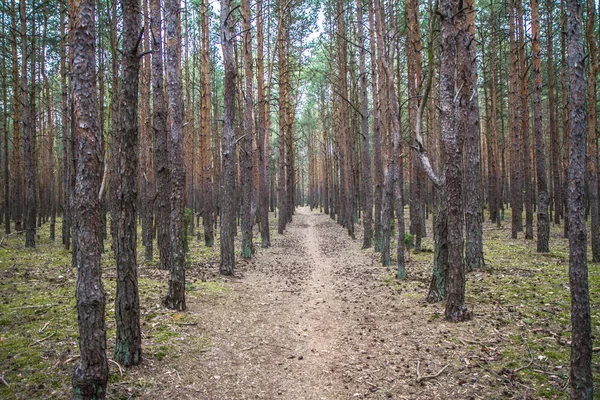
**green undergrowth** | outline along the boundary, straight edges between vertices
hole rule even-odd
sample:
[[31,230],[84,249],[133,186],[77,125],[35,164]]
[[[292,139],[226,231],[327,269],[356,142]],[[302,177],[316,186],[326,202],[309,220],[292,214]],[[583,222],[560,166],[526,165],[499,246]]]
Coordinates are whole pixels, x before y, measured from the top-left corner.
[[[485,269],[468,273],[466,288],[466,305],[474,314],[474,323],[485,328],[478,331],[477,341],[485,345],[466,343],[467,349],[481,353],[493,374],[503,380],[506,386],[521,393],[527,393],[534,398],[568,398],[567,394],[570,359],[570,294],[568,272],[568,240],[562,237],[562,226],[552,225],[550,245],[551,252],[547,254],[536,253],[536,240],[525,240],[522,232],[516,240],[511,239],[510,214],[508,210],[502,227],[498,228],[487,220],[484,224],[484,247]],[[404,297],[424,301],[429,285],[433,259],[433,248],[431,224],[431,218],[427,222],[429,237],[423,240],[423,252],[411,254],[407,266],[407,278],[403,281],[395,280],[395,271],[391,269],[382,279],[396,291],[400,291]],[[600,264],[588,262],[592,322],[593,348],[600,347]],[[594,387],[600,391],[600,354],[597,350],[593,355]],[[443,319],[443,308],[430,319]],[[587,255],[591,261],[591,249]]]
[[[53,399],[70,397],[72,371],[78,359],[78,331],[75,300],[76,270],[71,268],[71,252],[62,249],[60,237],[61,226],[60,219],[57,223],[57,240],[51,243],[47,225],[39,229],[35,249],[25,249],[23,235],[12,235],[6,238],[0,248],[0,376],[0,399]],[[156,269],[158,265],[158,250],[155,243],[153,262],[143,260],[144,249],[141,243],[141,232],[138,232],[139,289],[143,338],[143,363],[151,365],[175,359],[184,352],[202,352],[212,346],[211,339],[202,328],[202,315],[191,312],[175,313],[162,307],[161,301],[167,290],[167,273]],[[216,281],[214,273],[206,273],[218,267],[218,228],[217,240],[213,248],[208,248],[194,235],[190,235],[188,276],[186,288],[188,296],[209,304],[232,289]],[[106,296],[107,355],[112,358],[114,349],[115,327],[114,308],[116,271],[110,240],[105,241],[106,253],[102,255],[103,280]],[[152,377],[130,377],[127,369],[122,376],[115,364],[110,362],[108,399],[129,398],[118,389],[121,382],[134,391],[152,381]]]

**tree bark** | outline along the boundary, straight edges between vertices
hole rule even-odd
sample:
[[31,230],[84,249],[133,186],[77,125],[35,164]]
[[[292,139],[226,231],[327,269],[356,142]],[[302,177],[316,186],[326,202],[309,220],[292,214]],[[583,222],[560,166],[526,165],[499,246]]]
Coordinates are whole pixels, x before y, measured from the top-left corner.
[[597,118],[597,91],[598,57],[597,44],[595,34],[595,17],[596,13],[595,2],[592,0],[587,0],[587,17],[586,36],[589,52],[589,64],[587,84],[587,102],[588,106],[587,119],[587,152],[586,156],[587,164],[587,176],[588,200],[590,209],[591,229],[590,233],[591,237],[592,262],[596,263],[600,262],[600,224],[598,182],[598,141]]
[[138,47],[141,23],[140,18],[141,13],[139,0],[125,0],[121,3],[123,19],[123,50],[119,102],[119,125],[117,131],[119,150],[113,157],[118,157],[118,171],[113,171],[112,178],[117,180],[117,219],[111,222],[116,225],[114,243],[117,277],[115,304],[116,338],[114,354],[115,361],[125,366],[137,365],[141,362],[142,352],[141,343],[140,312],[137,271],[137,193],[139,130],[138,121],[139,61]]
[[96,63],[95,0],[72,0],[70,10],[74,16],[71,49],[73,55],[72,68],[72,95],[75,121],[74,126],[77,152],[76,156],[77,162],[75,191],[73,207],[76,233],[73,237],[77,240],[73,256],[78,275],[76,292],[79,335],[80,360],[75,367],[72,380],[73,390],[73,399],[105,399],[108,374],[108,361],[106,353],[105,297],[102,281],[100,229],[100,215],[101,209],[98,197],[100,186],[101,173],[99,140],[96,136],[98,129],[96,78]]
[[581,0],[566,0],[566,39],[568,44],[569,104],[569,192],[568,206],[569,220],[569,278],[571,297],[571,316],[572,334],[570,379],[571,385],[571,398],[575,400],[592,400],[593,396],[591,320],[588,281],[587,254],[587,243],[585,217],[585,156],[586,132],[586,107],[585,103],[586,83],[585,79],[582,13],[583,6]]
[[226,275],[230,275],[234,273],[235,260],[234,249],[235,210],[234,206],[235,186],[235,161],[236,155],[234,137],[235,104],[236,78],[237,74],[235,64],[233,42],[233,19],[230,14],[230,0],[221,0],[221,42],[225,74],[224,78],[223,141],[223,190],[221,198],[221,256],[220,273]]
[[170,211],[169,228],[170,236],[171,268],[168,293],[164,301],[165,306],[170,309],[182,311],[186,309],[185,288],[185,268],[184,231],[185,185],[186,181],[183,154],[183,115],[181,107],[183,103],[181,83],[181,44],[180,3],[176,0],[165,0],[166,62],[167,77],[168,109],[170,126],[168,140],[168,150],[170,173]]
[[164,82],[163,63],[162,40],[161,5],[161,0],[150,0],[151,16],[152,48],[152,76],[153,114],[153,126],[155,146],[154,161],[156,180],[156,219],[158,231],[157,243],[159,248],[160,262],[160,269],[171,270],[171,258],[169,224],[170,208],[169,194],[170,190],[170,176],[168,148],[167,143],[168,139],[166,106],[163,82]]
[[510,187],[511,193],[512,224],[511,231],[513,240],[517,238],[518,232],[522,231],[522,193],[520,152],[521,146],[519,122],[519,110],[517,74],[517,67],[518,63],[517,54],[517,45],[515,27],[515,7],[514,0],[509,0],[509,25],[510,47],[509,74],[509,134],[512,140],[511,171]]
[[532,32],[532,48],[533,70],[534,89],[533,98],[533,113],[534,123],[533,127],[536,144],[536,171],[538,195],[537,210],[537,251],[541,253],[549,252],[549,240],[550,230],[548,210],[548,193],[546,171],[546,153],[542,119],[542,86],[541,63],[539,0],[531,0]]

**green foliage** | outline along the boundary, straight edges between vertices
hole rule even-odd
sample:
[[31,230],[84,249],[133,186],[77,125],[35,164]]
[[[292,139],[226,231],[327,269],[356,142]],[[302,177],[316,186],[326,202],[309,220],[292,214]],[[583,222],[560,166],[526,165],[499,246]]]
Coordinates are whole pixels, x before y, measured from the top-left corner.
[[414,248],[414,235],[408,232],[405,232],[404,243],[405,249],[409,252],[411,248]]

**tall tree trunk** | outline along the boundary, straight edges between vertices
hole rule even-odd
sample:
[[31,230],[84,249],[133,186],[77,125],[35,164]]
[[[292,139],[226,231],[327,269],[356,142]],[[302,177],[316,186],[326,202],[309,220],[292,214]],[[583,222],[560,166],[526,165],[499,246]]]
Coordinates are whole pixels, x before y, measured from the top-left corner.
[[[23,203],[21,165],[21,123],[18,122],[13,124],[13,175],[14,177],[12,203],[12,212],[15,224],[15,231],[22,231],[23,227]],[[21,121],[22,93],[20,89],[19,75],[18,48],[19,38],[18,40],[19,31],[17,28],[17,14],[20,8],[17,4],[17,0],[13,0],[11,24],[12,40],[11,44],[13,65],[12,64],[13,80],[13,96],[12,103],[13,105],[14,121]]]
[[546,36],[549,40],[546,40],[547,47],[548,105],[550,146],[551,156],[550,156],[553,180],[554,218],[554,223],[558,225],[562,214],[563,203],[562,198],[562,188],[560,182],[560,174],[559,170],[560,160],[560,150],[558,138],[558,129],[556,114],[556,102],[555,97],[556,93],[555,82],[555,66],[553,44],[553,18],[554,2],[546,1],[547,11],[547,23]]
[[[499,175],[499,170],[498,121],[498,106],[497,69],[496,53],[497,49],[495,20],[496,14],[492,12],[489,17],[492,24],[490,57],[489,61],[490,65],[490,79],[491,83],[490,104],[490,120],[489,145],[491,152],[488,161],[490,168],[489,184],[490,188],[489,206],[490,212],[490,220],[500,226],[501,222],[500,212],[502,201],[502,192],[500,183],[501,179]],[[490,5],[493,11],[493,2]]]
[[586,156],[587,164],[587,175],[588,199],[591,217],[591,240],[592,262],[596,263],[600,262],[600,224],[598,182],[598,139],[597,116],[597,95],[598,57],[597,44],[595,34],[595,22],[596,10],[594,0],[587,0],[587,17],[586,36],[589,52],[589,73],[587,81],[587,102],[588,106],[587,119],[587,152]]
[[125,366],[138,365],[141,361],[142,352],[141,345],[140,310],[138,289],[137,266],[137,209],[138,150],[139,142],[138,109],[139,71],[139,39],[141,22],[140,17],[141,13],[139,0],[125,0],[121,3],[123,19],[123,50],[119,102],[119,125],[116,133],[120,145],[118,153],[112,156],[118,158],[119,171],[113,171],[112,178],[117,180],[117,202],[116,207],[119,211],[117,220],[111,222],[116,225],[116,234],[114,251],[116,263],[117,279],[115,301],[116,338],[114,354],[115,361]]
[[374,250],[378,252],[382,252],[382,206],[383,184],[383,171],[381,141],[381,124],[380,119],[381,111],[381,106],[378,101],[377,63],[377,59],[374,55],[376,54],[374,13],[372,1],[368,1],[369,24],[371,60],[371,79],[372,85],[371,90],[373,106],[372,112],[373,116],[372,131],[373,129],[373,152],[375,176],[374,203]]
[[518,62],[517,55],[517,45],[515,27],[515,7],[514,0],[509,0],[509,25],[510,47],[509,74],[509,130],[512,140],[511,171],[510,187],[511,191],[512,227],[512,238],[516,240],[518,232],[522,231],[522,191],[520,159],[521,159],[520,152],[521,146],[519,122],[519,104],[518,97],[517,66]]
[[467,270],[476,270],[484,267],[483,247],[483,222],[481,200],[481,142],[478,89],[477,82],[477,56],[475,46],[476,41],[475,34],[475,15],[474,0],[467,0],[465,4],[467,16],[466,26],[460,27],[458,41],[458,59],[460,63],[458,67],[464,72],[465,86],[463,90],[470,94],[464,106],[466,110],[466,125],[465,166],[466,170],[465,179],[465,190],[468,195],[465,200],[466,238],[465,261]]
[[63,193],[62,244],[65,249],[68,250],[71,242],[71,221],[72,211],[70,201],[70,197],[72,190],[70,186],[71,178],[70,145],[69,114],[67,76],[67,36],[65,30],[65,22],[67,11],[66,0],[61,1],[60,20],[61,50],[60,55],[61,93],[61,126],[63,162]]
[[[447,235],[448,257],[448,292],[446,301],[445,318],[452,322],[459,322],[469,317],[464,301],[465,289],[465,270],[463,254],[464,246],[463,226],[464,220],[462,177],[464,127],[467,119],[468,100],[473,93],[467,88],[471,77],[470,71],[460,68],[455,79],[456,56],[468,57],[465,53],[465,43],[457,40],[457,27],[467,27],[467,17],[464,9],[459,9],[459,0],[441,0],[440,5],[441,30],[440,104],[440,118],[442,134],[442,146],[445,160],[443,189],[447,199]],[[455,92],[455,87],[461,88],[457,95],[457,103],[454,102]]]
[[258,201],[259,207],[258,214],[259,214],[261,237],[261,246],[265,248],[270,246],[270,232],[268,215],[269,209],[269,191],[268,168],[269,155],[267,151],[268,147],[266,104],[268,100],[265,95],[264,80],[264,29],[263,0],[257,0],[257,90],[258,100],[257,104],[259,141],[258,145],[259,151],[259,197]]
[[369,133],[367,85],[367,77],[365,57],[366,57],[365,40],[365,36],[363,22],[363,0],[357,0],[357,21],[358,37],[359,55],[360,87],[361,117],[362,157],[363,167],[362,174],[364,197],[364,210],[363,225],[364,229],[363,236],[363,249],[370,248],[372,244],[373,231],[372,230],[373,208],[373,184],[372,179],[370,150]]
[[253,113],[254,101],[253,78],[252,31],[250,5],[250,0],[242,0],[242,17],[243,41],[244,63],[245,86],[244,99],[244,128],[243,151],[239,152],[242,155],[240,168],[241,174],[242,198],[242,249],[241,253],[243,258],[250,258],[254,252],[253,239],[252,199],[253,195],[253,181],[252,177],[253,169],[253,162],[252,158],[253,154],[254,120]]
[[[569,191],[569,161],[570,147],[569,132],[570,116],[568,98],[568,88],[567,83],[568,79],[567,56],[567,45],[566,34],[560,34],[561,52],[561,92],[563,136],[563,176],[565,177],[562,188],[562,193],[564,212],[564,227],[563,234],[565,238],[569,237],[568,233],[569,225],[569,209],[568,205]],[[565,0],[561,0],[560,6],[561,16],[561,32],[566,32],[567,18],[565,11]]]
[[[142,241],[145,248],[145,261],[150,262],[153,258],[154,220],[154,203],[155,195],[154,180],[153,149],[153,140],[151,118],[150,86],[151,68],[151,64],[150,55],[143,57],[142,62],[140,78],[140,98],[141,106],[139,110],[140,122],[140,166],[138,175],[140,180],[140,214],[142,221]],[[143,0],[144,29],[143,36],[143,51],[150,51],[150,17],[148,7],[149,0]]]
[[32,126],[35,114],[32,110],[32,101],[35,97],[35,92],[32,81],[32,89],[30,94],[28,84],[28,61],[30,53],[31,55],[31,70],[32,78],[35,79],[35,53],[34,49],[35,37],[35,30],[33,26],[32,31],[31,50],[27,45],[28,41],[26,21],[26,17],[27,13],[25,0],[20,0],[20,5],[19,9],[20,15],[21,57],[21,81],[20,86],[21,102],[23,109],[22,127],[24,139],[24,153],[26,177],[26,204],[25,227],[25,247],[35,248],[36,224],[36,185],[35,145],[34,128]]
[[235,184],[235,161],[236,155],[234,137],[235,105],[236,79],[237,74],[235,66],[233,39],[233,19],[230,14],[230,0],[221,0],[221,42],[225,74],[224,79],[223,138],[223,189],[221,197],[221,257],[220,272],[225,275],[233,274],[235,265],[234,246],[235,210],[234,206]]
[[[201,81],[201,151],[203,155],[202,175],[203,179],[202,187],[203,195],[203,224],[205,245],[211,248],[214,244],[214,220],[212,167],[210,146],[211,140],[211,118],[210,61],[209,20],[210,11],[208,1],[203,0],[201,13],[202,23],[202,38]],[[213,146],[218,145],[213,142]]]
[[165,10],[166,58],[168,105],[168,110],[170,125],[168,140],[168,150],[170,173],[170,218],[169,222],[171,261],[171,271],[169,279],[169,288],[164,303],[167,308],[182,311],[186,309],[185,288],[184,214],[185,202],[185,185],[186,181],[183,154],[183,125],[181,75],[181,45],[180,2],[176,0],[165,0],[164,5]]
[[288,207],[292,207],[293,205],[288,204],[286,193],[286,173],[285,169],[286,161],[286,141],[287,113],[286,108],[287,108],[285,92],[285,82],[287,71],[286,61],[285,42],[286,35],[285,4],[284,0],[278,0],[278,29],[277,40],[279,84],[279,134],[278,143],[279,157],[278,164],[279,168],[278,175],[278,189],[277,198],[279,211],[278,226],[278,233],[283,234],[287,221]]
[[534,84],[533,103],[534,132],[536,144],[536,169],[538,194],[537,211],[537,251],[543,253],[549,252],[549,237],[550,231],[548,209],[548,193],[546,173],[546,153],[542,119],[542,86],[541,63],[539,0],[532,0],[531,4],[532,28],[532,44],[533,76]]
[[100,231],[101,223],[100,218],[101,208],[98,196],[100,187],[101,172],[99,140],[96,135],[98,131],[98,118],[96,80],[96,63],[95,0],[70,0],[70,13],[74,16],[71,49],[73,55],[72,68],[72,98],[75,111],[74,132],[77,152],[76,156],[77,162],[75,191],[73,207],[76,231],[73,257],[78,276],[76,293],[79,336],[80,359],[75,367],[72,380],[73,390],[73,399],[105,399],[108,374],[108,361],[106,353],[105,296],[102,280]]
[[[3,208],[4,230],[7,235],[11,233],[11,228],[10,195],[9,154],[8,150],[9,146],[8,133],[8,117],[9,113],[8,109],[7,64],[8,59],[7,52],[3,52],[2,57],[2,90],[3,110],[2,133],[3,156],[2,167],[4,176],[3,187],[3,193],[4,197],[3,202]],[[6,50],[7,38],[8,35],[3,35],[2,46]],[[2,22],[2,31],[6,30],[5,20],[3,17]],[[11,107],[14,112],[15,106],[13,101]]]
[[[409,120],[411,141],[414,141],[417,114],[422,84],[421,47],[421,40],[419,14],[419,2],[415,0],[406,0],[407,27],[407,65],[409,78],[407,84],[409,96]],[[409,203],[410,223],[410,233],[414,235],[414,244],[416,253],[421,250],[421,244],[424,228],[424,216],[422,200],[422,187],[425,189],[422,177],[422,170],[418,152],[411,152],[410,183],[410,199]]]
[[525,48],[524,20],[522,0],[516,0],[518,32],[518,51],[519,67],[520,89],[520,106],[519,111],[521,122],[522,146],[521,150],[522,154],[523,175],[521,184],[524,192],[524,200],[526,217],[525,228],[525,239],[533,239],[533,210],[532,201],[533,197],[532,190],[529,130],[528,84]]
[[588,281],[586,224],[585,223],[585,155],[586,133],[586,110],[585,103],[586,83],[585,79],[582,13],[583,6],[581,0],[567,0],[566,9],[566,39],[568,43],[569,99],[569,185],[568,211],[569,215],[569,278],[571,297],[571,316],[572,334],[570,379],[571,385],[571,398],[575,400],[593,400],[591,319]]
[[156,180],[156,219],[158,231],[157,243],[159,248],[160,262],[160,269],[171,270],[170,232],[169,231],[170,205],[169,195],[170,191],[170,179],[168,141],[166,105],[163,84],[164,80],[162,42],[161,0],[150,0],[152,41],[152,76],[153,114],[153,126],[155,146],[154,161]]

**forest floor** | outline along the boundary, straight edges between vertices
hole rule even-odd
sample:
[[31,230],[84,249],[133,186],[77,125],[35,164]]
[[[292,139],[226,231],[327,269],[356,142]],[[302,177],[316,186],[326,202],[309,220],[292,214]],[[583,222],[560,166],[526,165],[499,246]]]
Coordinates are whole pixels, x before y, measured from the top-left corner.
[[[110,363],[109,399],[279,399],[504,399],[567,398],[570,335],[568,274],[568,245],[557,226],[553,226],[550,254],[535,254],[535,241],[511,240],[508,222],[500,229],[486,222],[484,229],[486,269],[468,274],[467,306],[473,313],[473,320],[455,325],[443,319],[443,304],[428,304],[424,300],[429,283],[433,255],[431,240],[424,239],[424,252],[409,255],[406,281],[396,281],[393,270],[380,265],[378,253],[361,249],[362,239],[351,240],[343,229],[326,215],[300,207],[284,235],[273,234],[272,248],[262,249],[258,243],[256,256],[249,261],[238,261],[236,275],[228,278],[218,275],[218,246],[209,250],[192,238],[187,282],[187,312],[174,314],[159,305],[166,291],[167,273],[156,269],[156,262],[140,265],[140,289],[144,354],[143,364],[124,371]],[[0,251],[0,399],[69,398],[71,372],[78,354],[74,292],[76,273],[70,266],[70,253],[42,237],[48,233],[43,230],[36,251],[23,249],[22,238],[10,236]],[[103,258],[106,289],[109,356],[114,344],[114,262],[110,251]],[[589,264],[594,346],[600,346],[600,265]],[[596,391],[600,391],[600,356],[596,350],[593,361]]]

